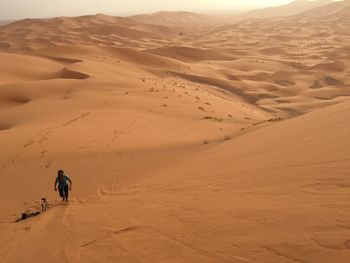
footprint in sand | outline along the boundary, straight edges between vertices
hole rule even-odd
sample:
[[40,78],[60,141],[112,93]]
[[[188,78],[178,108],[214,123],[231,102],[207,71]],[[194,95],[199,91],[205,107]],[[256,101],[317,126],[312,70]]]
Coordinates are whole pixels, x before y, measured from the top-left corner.
[[89,112],[85,112],[87,113],[83,113],[81,114],[77,117],[61,125],[64,127],[69,125],[75,122],[88,116],[92,113]]
[[36,143],[40,144],[48,139],[48,136],[52,133],[51,129],[46,129],[38,133],[26,143],[22,146],[25,148],[26,148]]
[[32,145],[32,143],[33,145],[35,141],[34,140],[30,140],[25,144],[24,143],[23,147],[26,148]]
[[50,161],[48,161],[45,165],[45,169],[49,169],[51,166],[52,162]]
[[350,250],[350,240],[348,240],[344,242],[344,246],[345,248]]

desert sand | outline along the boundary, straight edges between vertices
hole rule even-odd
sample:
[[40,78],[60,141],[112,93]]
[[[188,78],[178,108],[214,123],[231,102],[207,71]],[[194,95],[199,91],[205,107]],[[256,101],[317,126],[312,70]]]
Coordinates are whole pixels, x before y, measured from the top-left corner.
[[[348,14],[350,6],[349,0],[329,4],[291,16],[250,19],[229,23],[190,13],[171,13],[171,19],[165,20],[166,13],[128,17],[113,17],[100,14],[80,17],[62,17],[50,19],[26,19],[0,27],[0,170],[1,178],[0,205],[0,262],[175,262],[348,263],[350,258],[350,180],[350,121],[350,22]],[[69,204],[62,202],[53,188],[58,168],[63,169],[74,182]],[[21,213],[39,211],[42,196],[49,200],[49,210],[19,223],[14,223]]]

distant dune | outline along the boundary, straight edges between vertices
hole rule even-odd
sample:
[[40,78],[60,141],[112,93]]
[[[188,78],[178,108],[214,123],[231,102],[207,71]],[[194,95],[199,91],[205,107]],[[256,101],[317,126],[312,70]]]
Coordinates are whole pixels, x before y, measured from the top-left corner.
[[0,20],[0,26],[8,24],[13,22],[15,20]]
[[325,6],[321,6],[312,10],[301,13],[295,16],[295,18],[303,19],[322,20],[339,20],[342,22],[349,21],[350,19],[350,1],[348,0],[342,0],[344,1],[335,2]]
[[264,18],[282,16],[289,16],[298,14],[318,7],[327,5],[333,2],[331,1],[333,0],[314,0],[316,1],[309,0],[295,0],[290,3],[285,5],[270,7],[250,11],[242,15],[241,14],[241,18]]
[[[39,262],[152,262],[323,263],[348,263],[350,247],[349,172],[350,139],[350,69],[349,0],[335,3],[298,1],[284,7],[259,11],[261,17],[232,22],[213,20],[207,16],[186,12],[167,12],[129,17],[114,17],[101,14],[77,17],[63,17],[48,19],[25,19],[0,27],[0,172],[2,188],[0,192],[0,261],[6,263]],[[73,181],[69,204],[62,202],[52,187],[58,169],[63,169]],[[39,211],[42,196],[49,200],[49,210],[29,219],[14,223],[24,213]]]
[[137,15],[129,17],[129,18],[138,22],[150,24],[161,25],[171,27],[181,27],[191,25],[198,25],[209,24],[215,22],[215,20],[213,17],[201,14],[190,12],[167,12],[163,11],[152,14]]
[[[162,26],[139,23],[127,18],[117,17],[113,17],[99,14],[94,16],[85,16],[74,18],[64,17],[49,19],[27,19],[8,24],[0,28],[0,49],[6,51],[26,51],[43,48],[50,46],[74,44],[88,44],[93,45],[98,44],[125,46],[125,39],[136,41],[143,39],[159,39],[166,35],[170,37],[175,35],[175,32],[170,28]],[[10,41],[14,38],[13,42]]]

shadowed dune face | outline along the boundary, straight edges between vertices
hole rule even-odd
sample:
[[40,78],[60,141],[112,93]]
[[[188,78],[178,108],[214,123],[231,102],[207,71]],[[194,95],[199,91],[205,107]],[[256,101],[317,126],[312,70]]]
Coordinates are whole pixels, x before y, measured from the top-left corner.
[[89,78],[89,75],[79,72],[70,70],[66,68],[63,68],[61,72],[60,77],[66,79],[76,79],[81,80]]
[[[317,9],[318,13],[275,18],[246,20],[233,24],[210,22],[198,23],[203,17],[191,14],[172,13],[170,23],[178,28],[155,25],[164,20],[164,13],[130,18],[121,18],[102,15],[42,20],[26,20],[0,27],[0,173],[2,189],[0,193],[0,262],[25,262],[34,255],[37,262],[208,262],[316,263],[325,262],[348,263],[350,237],[349,184],[350,127],[348,123],[350,86],[350,39],[347,13],[349,0]],[[70,205],[60,203],[52,187],[58,169],[64,169],[74,182]],[[38,210],[41,197],[49,198],[50,210],[34,218],[13,225],[19,213]]]
[[[10,85],[5,88],[5,86],[4,85],[0,91],[0,110],[5,110],[9,108],[16,107],[24,105],[28,103],[30,103],[31,99],[28,95],[28,92],[18,92],[18,90],[13,90],[11,85]],[[6,112],[4,113],[2,117],[6,116]]]
[[6,130],[11,129],[11,125],[5,124],[0,124],[0,132],[4,130]]

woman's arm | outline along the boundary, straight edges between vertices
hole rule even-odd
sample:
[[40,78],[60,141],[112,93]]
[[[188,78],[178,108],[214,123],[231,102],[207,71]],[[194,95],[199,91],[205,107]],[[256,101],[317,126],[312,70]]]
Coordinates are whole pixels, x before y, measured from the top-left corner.
[[71,191],[72,187],[72,182],[70,178],[67,178],[68,182],[69,180],[70,186],[71,187],[69,187]]
[[54,190],[57,191],[57,187],[56,187],[58,183],[58,179],[56,177],[54,185]]

